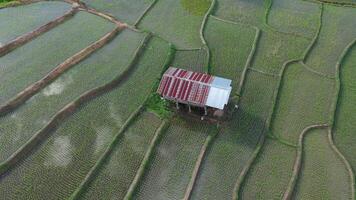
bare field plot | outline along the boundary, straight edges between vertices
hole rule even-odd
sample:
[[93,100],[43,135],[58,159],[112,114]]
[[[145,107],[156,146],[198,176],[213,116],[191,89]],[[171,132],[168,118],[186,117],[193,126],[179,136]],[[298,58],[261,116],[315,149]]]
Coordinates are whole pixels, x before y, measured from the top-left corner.
[[316,44],[306,60],[306,64],[307,64],[315,70],[322,73],[332,76],[336,75],[335,74],[335,67],[340,55],[346,46],[356,38],[356,13],[355,8],[345,7],[339,7],[335,6],[325,5],[324,10],[322,21],[322,25],[318,40],[317,40]]
[[23,162],[0,180],[0,189],[3,199],[64,199],[69,197],[75,190],[95,163],[122,125],[128,118],[144,101],[151,90],[152,84],[158,77],[162,69],[166,57],[160,55],[167,55],[169,48],[168,44],[158,38],[153,38],[146,48],[144,53],[137,63],[137,69],[131,74],[129,79],[110,92],[95,99],[81,108],[69,118],[43,142],[41,146]]
[[[121,73],[127,66],[133,56],[134,52],[143,38],[143,34],[136,33],[131,31],[124,31],[111,42],[95,53],[90,57],[75,66],[41,91],[12,113],[4,117],[0,118],[0,162],[4,161],[38,131],[45,126],[56,113],[67,104],[74,100],[86,91],[102,85],[109,82]],[[95,76],[93,73],[95,70]]]
[[135,199],[152,199],[159,200],[176,199],[178,200],[183,198],[197,159],[206,137],[214,130],[214,127],[206,124],[191,123],[187,120],[178,118],[174,118],[169,127],[162,137],[161,141],[157,147],[150,165],[147,169],[146,173],[137,192]]
[[262,31],[260,39],[256,50],[255,57],[252,63],[252,67],[259,70],[270,73],[278,74],[282,68],[283,64],[288,60],[301,58],[304,51],[307,47],[309,45],[310,41],[304,38],[283,34],[277,32],[271,31]]
[[161,120],[151,113],[143,112],[130,126],[121,138],[114,149],[109,161],[108,161],[89,187],[87,192],[83,197],[83,199],[123,199],[130,185],[133,180],[145,154],[157,128],[159,127]]
[[294,144],[298,144],[298,139],[303,129],[311,125],[329,123],[330,115],[332,114],[330,109],[332,101],[333,101],[335,92],[335,80],[326,78],[312,72],[303,67],[304,66],[299,63],[288,66],[284,74],[276,107],[275,116],[271,132],[276,136]]
[[0,25],[1,29],[0,34],[0,47],[11,40],[33,30],[45,24],[54,19],[63,15],[71,9],[71,5],[63,2],[55,1],[57,2],[40,2],[28,5],[21,6],[13,8],[5,8],[0,10]]
[[207,64],[207,52],[204,48],[197,50],[180,50],[176,51],[172,66],[183,69],[201,72],[207,72],[208,68]]
[[212,67],[211,72],[215,75],[224,77],[233,80],[233,90],[236,90],[238,86],[241,74],[245,66],[248,57],[252,48],[256,32],[256,30],[243,24],[234,24],[223,22],[214,18],[215,17],[210,17],[208,21],[207,26],[205,32],[205,36],[209,47],[211,51],[211,65]]
[[199,0],[195,1],[195,4],[187,0],[158,0],[154,7],[148,12],[139,25],[139,28],[150,31],[154,33],[171,42],[179,48],[194,48],[201,47],[202,45],[200,37],[200,29],[204,14],[208,9],[212,0]]
[[42,78],[54,68],[68,58],[97,40],[109,31],[113,30],[115,25],[97,16],[83,12],[80,12],[71,19],[50,31],[4,56],[0,58],[0,105],[11,99],[15,95],[34,82]]
[[306,1],[298,0],[273,0],[271,9],[268,16],[268,24],[281,31],[290,33],[294,33],[308,37],[312,39],[318,29],[321,9],[319,4],[314,3]]
[[341,85],[339,97],[338,102],[338,106],[335,117],[334,134],[334,139],[336,144],[339,149],[347,159],[351,165],[355,173],[356,170],[356,159],[355,155],[356,149],[356,133],[355,135],[356,125],[355,123],[356,119],[356,108],[355,104],[356,100],[356,46],[354,46],[349,53],[343,63],[341,67],[340,73]]
[[253,199],[257,200],[270,199],[282,199],[284,193],[287,188],[288,183],[292,175],[294,162],[296,157],[296,148],[291,147],[280,143],[275,140],[271,139],[266,139],[264,146],[261,151],[254,163],[250,169],[241,190],[241,195],[240,193],[242,199]]
[[258,25],[262,24],[264,19],[265,5],[264,0],[217,0],[217,6],[215,14],[217,16],[228,20],[242,22],[253,25]]
[[231,121],[225,124],[209,150],[203,163],[194,189],[192,195],[192,199],[231,199],[238,176],[255,149],[261,135],[265,133],[266,127],[265,121],[270,114],[270,108],[273,102],[273,97],[276,81],[274,77],[268,76],[255,72],[249,72],[247,77],[245,86],[239,109],[234,115]]
[[350,178],[346,167],[339,156],[333,151],[329,143],[328,136],[328,129],[315,129],[306,134],[304,139],[303,162],[301,173],[299,178],[299,182],[297,185],[295,195],[295,199],[306,199],[311,200],[328,199],[349,200],[351,199]]
[[108,13],[119,19],[119,20],[129,24],[134,24],[140,17],[143,13],[150,5],[154,0],[82,0],[87,6],[91,7],[103,12]]

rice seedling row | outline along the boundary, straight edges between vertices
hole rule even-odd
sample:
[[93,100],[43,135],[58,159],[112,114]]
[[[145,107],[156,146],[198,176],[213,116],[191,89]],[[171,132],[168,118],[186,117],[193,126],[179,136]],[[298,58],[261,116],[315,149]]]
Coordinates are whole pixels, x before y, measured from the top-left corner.
[[28,5],[21,6],[13,8],[9,8],[1,9],[0,14],[0,25],[1,29],[0,34],[0,47],[5,44],[11,40],[15,39],[15,38],[33,30],[45,24],[54,19],[63,15],[71,9],[71,5],[63,2],[40,2]]
[[299,136],[304,128],[311,125],[329,123],[331,112],[330,108],[335,95],[335,80],[323,77],[306,69],[301,63],[295,63],[288,66],[284,73],[274,116],[274,120],[271,133],[279,138],[280,138],[293,144],[297,144]]
[[[0,104],[3,104],[32,83],[40,79],[66,59],[79,51],[97,40],[106,33],[114,29],[114,25],[97,16],[83,12],[80,12],[71,19],[50,31],[38,37],[25,45],[20,47],[6,55],[0,58],[0,82],[2,83],[0,86]],[[60,46],[58,43],[60,40]]]
[[321,5],[305,1],[285,0],[273,0],[271,9],[268,15],[268,24],[280,31],[291,33],[296,33],[303,36],[311,38],[313,37],[318,28],[319,16],[321,11],[320,6]]
[[36,152],[31,155],[18,166],[0,180],[0,188],[3,199],[64,199],[69,197],[79,185],[88,172],[95,163],[122,125],[127,119],[144,101],[151,90],[152,84],[159,75],[165,58],[159,55],[166,55],[170,47],[163,41],[154,37],[148,45],[145,51],[138,61],[137,66],[132,74],[124,80],[122,84],[110,92],[99,97],[84,106],[72,116],[62,123],[60,127],[52,133],[38,148]]
[[83,199],[123,199],[129,187],[135,176],[137,171],[154,135],[157,128],[159,127],[161,120],[151,113],[143,112],[136,120],[125,132],[114,149],[109,161],[108,161],[89,187],[88,192],[83,195]]
[[351,199],[350,178],[346,167],[338,155],[334,152],[329,143],[328,136],[328,129],[314,129],[305,135],[303,147],[303,162],[301,171],[295,193],[295,199],[311,199],[309,200],[318,199]]
[[[90,57],[75,66],[41,91],[34,96],[23,105],[19,109],[8,115],[0,118],[0,162],[4,161],[38,131],[45,126],[58,111],[86,91],[109,82],[123,72],[143,38],[143,34],[136,33],[131,31],[125,30],[111,42],[95,53]],[[95,70],[95,76],[93,73]]]
[[243,199],[282,199],[282,198],[292,174],[296,153],[296,148],[281,143],[274,139],[266,139],[264,146],[261,150],[260,154],[257,158],[254,163],[251,167],[246,177],[243,185],[241,189],[240,197]]
[[207,53],[205,49],[199,49],[197,50],[180,50],[176,51],[174,59],[172,63],[172,66],[183,69],[201,72],[206,72],[208,68],[207,65]]
[[341,84],[339,97],[335,116],[334,133],[334,140],[336,145],[341,152],[346,158],[352,167],[354,172],[356,171],[356,157],[355,159],[356,145],[355,147],[356,140],[355,129],[356,131],[355,117],[354,113],[356,112],[355,104],[356,98],[356,85],[354,81],[356,73],[356,46],[354,45],[350,50],[350,51],[343,62],[340,71],[340,76]]
[[324,10],[322,18],[322,25],[317,42],[308,56],[306,60],[306,64],[315,70],[324,74],[331,76],[335,76],[335,68],[337,61],[343,50],[347,45],[349,43],[355,39],[356,35],[356,20],[355,22],[356,15],[355,8],[345,7],[340,7],[329,5],[324,5]]
[[187,119],[175,118],[171,121],[170,126],[162,137],[161,141],[157,147],[152,159],[151,163],[146,172],[138,189],[134,199],[154,199],[158,200],[160,199],[164,200],[169,199],[181,199],[185,196],[185,191],[189,183],[198,156],[207,136],[214,131],[214,127],[203,123],[198,124],[196,123],[191,123]]
[[202,42],[200,38],[200,29],[203,18],[205,13],[208,9],[211,3],[211,0],[198,0],[193,2],[189,0],[183,0],[179,1],[175,0],[158,0],[154,7],[147,13],[138,26],[140,29],[147,30],[171,42],[179,48],[197,48],[202,46]]
[[241,77],[240,77],[245,66],[253,44],[256,32],[255,29],[242,24],[236,23],[237,24],[228,23],[218,20],[214,17],[210,17],[207,23],[205,34],[206,39],[211,52],[211,58],[212,74],[223,77],[231,79],[233,82],[232,86],[233,86],[234,91],[237,90],[239,82]]
[[234,113],[230,121],[223,125],[222,129],[209,150],[207,152],[205,160],[202,164],[199,176],[192,194],[192,199],[231,199],[234,191],[234,187],[240,173],[254,151],[261,135],[265,133],[267,127],[265,123],[270,114],[270,110],[273,103],[274,94],[277,81],[274,77],[265,75],[254,71],[248,71],[238,111]]
[[109,0],[105,0],[101,1],[97,0],[82,0],[86,5],[90,7],[106,13],[110,14],[121,21],[132,25],[140,18],[143,13],[155,0],[115,0],[117,1]]

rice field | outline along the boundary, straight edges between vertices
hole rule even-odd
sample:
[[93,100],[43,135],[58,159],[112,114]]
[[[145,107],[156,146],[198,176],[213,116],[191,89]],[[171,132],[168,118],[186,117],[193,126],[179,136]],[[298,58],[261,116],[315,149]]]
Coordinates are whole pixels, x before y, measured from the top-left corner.
[[[82,0],[73,5],[63,1],[27,1],[14,7],[0,8],[0,52],[6,50],[3,45],[40,27],[61,16],[77,6],[78,12],[50,30],[14,48],[0,58],[0,107],[4,105],[26,88],[44,77],[57,66],[109,33],[120,28],[120,32],[109,41],[92,53],[48,83],[25,102],[7,114],[0,109],[0,199],[8,200],[19,199],[120,199],[165,200],[283,199],[289,193],[292,199],[318,199],[353,200],[356,196],[353,180],[356,164],[355,107],[356,39],[356,0],[120,0]],[[207,73],[232,80],[232,92],[223,117],[210,108],[208,117],[201,117],[203,110],[193,107],[191,114],[184,105],[177,112],[174,102],[165,100],[155,93],[162,74],[170,66]],[[300,134],[311,125],[324,127],[310,129],[299,142]]]
[[[83,93],[89,90],[109,82],[124,71],[133,56],[134,52],[143,38],[143,34],[136,33],[131,31],[124,31],[110,43],[92,55],[92,56],[75,66],[41,91],[34,96],[16,111],[6,116],[0,118],[0,162],[4,161],[28,140],[38,131],[48,124],[55,114],[66,105],[77,98]],[[95,69],[96,75],[92,74]]]
[[305,137],[303,153],[303,163],[301,172],[295,194],[295,199],[308,199],[312,200],[321,199],[344,199],[346,200],[351,199],[350,182],[350,178],[346,167],[340,158],[332,149],[328,141],[328,131],[325,129],[313,129]]
[[71,9],[71,5],[63,2],[56,1],[52,2],[40,2],[28,5],[29,6],[22,6],[14,8],[7,8],[1,9],[0,16],[0,25],[1,29],[0,34],[0,47],[10,41],[45,24],[54,19],[63,15]]
[[[80,12],[73,17],[73,19],[67,21],[23,46],[18,48],[4,56],[0,57],[0,80],[2,84],[0,86],[0,105],[2,105],[35,81],[39,80],[43,77],[58,65],[63,62],[68,58],[102,37],[108,32],[114,29],[114,25],[99,17],[85,12]],[[57,41],[61,41],[59,46]]]

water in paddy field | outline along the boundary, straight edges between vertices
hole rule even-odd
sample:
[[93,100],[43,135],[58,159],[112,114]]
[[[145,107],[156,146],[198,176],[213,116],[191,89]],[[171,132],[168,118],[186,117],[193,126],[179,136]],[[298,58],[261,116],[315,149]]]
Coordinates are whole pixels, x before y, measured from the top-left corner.
[[212,2],[212,0],[181,0],[181,4],[183,8],[191,14],[197,16],[203,16],[209,8]]

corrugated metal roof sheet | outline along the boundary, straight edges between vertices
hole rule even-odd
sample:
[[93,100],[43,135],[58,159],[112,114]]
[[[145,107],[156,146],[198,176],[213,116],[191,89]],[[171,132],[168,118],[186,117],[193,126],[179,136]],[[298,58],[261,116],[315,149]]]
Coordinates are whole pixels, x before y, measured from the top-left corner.
[[172,67],[170,67],[164,74],[157,92],[166,99],[175,100],[179,102],[193,105],[202,106],[208,106],[220,109],[223,109],[227,103],[231,92],[231,80],[213,76],[207,74],[196,72],[189,71]]

